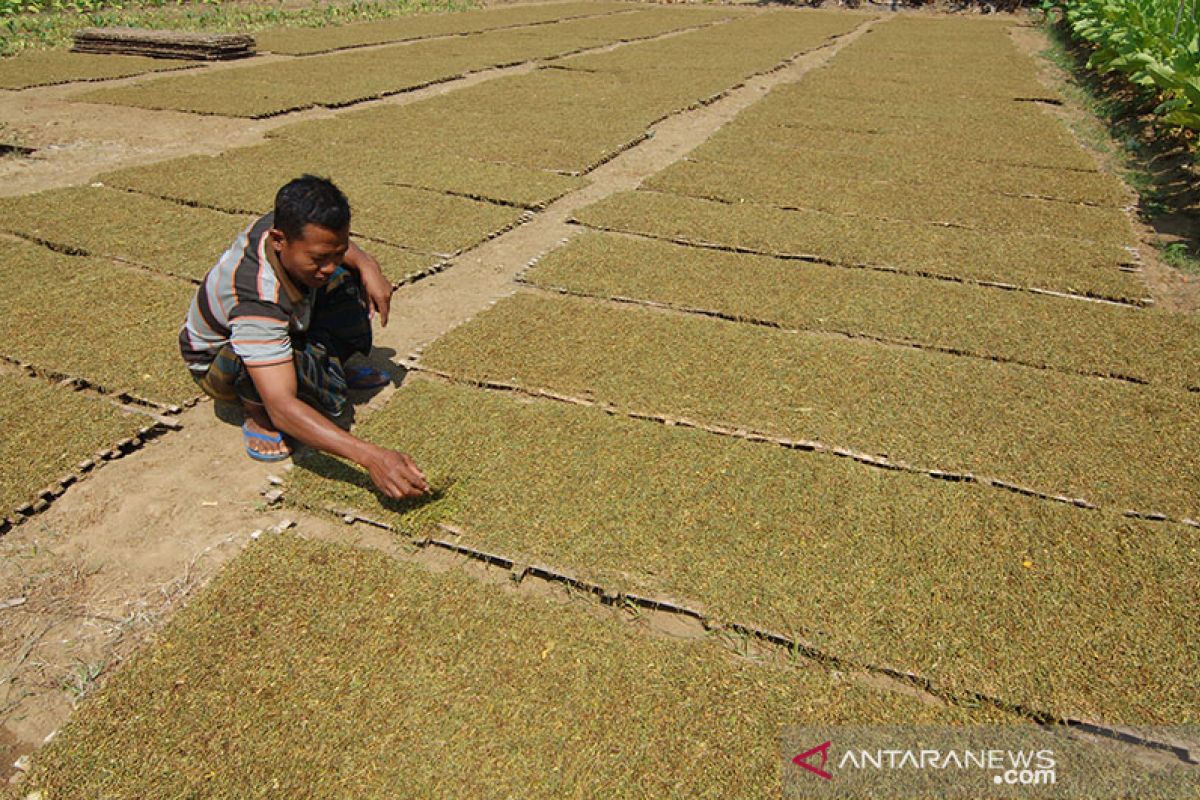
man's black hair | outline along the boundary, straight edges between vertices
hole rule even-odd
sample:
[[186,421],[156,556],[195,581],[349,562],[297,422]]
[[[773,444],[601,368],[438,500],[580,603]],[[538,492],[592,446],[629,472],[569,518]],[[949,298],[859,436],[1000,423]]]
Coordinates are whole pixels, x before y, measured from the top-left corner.
[[305,224],[312,224],[335,231],[346,229],[350,223],[350,207],[347,198],[330,180],[309,174],[305,174],[282,186],[275,196],[274,227],[280,230],[290,239],[302,238]]

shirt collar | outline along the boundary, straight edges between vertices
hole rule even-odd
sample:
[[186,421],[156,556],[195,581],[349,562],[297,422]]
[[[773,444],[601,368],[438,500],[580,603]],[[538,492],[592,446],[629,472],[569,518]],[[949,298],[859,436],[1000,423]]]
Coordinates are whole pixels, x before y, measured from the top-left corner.
[[297,287],[279,260],[277,251],[272,247],[268,237],[268,233],[264,233],[264,246],[263,250],[271,267],[280,283],[283,287],[290,301],[295,304],[301,301],[306,293]]

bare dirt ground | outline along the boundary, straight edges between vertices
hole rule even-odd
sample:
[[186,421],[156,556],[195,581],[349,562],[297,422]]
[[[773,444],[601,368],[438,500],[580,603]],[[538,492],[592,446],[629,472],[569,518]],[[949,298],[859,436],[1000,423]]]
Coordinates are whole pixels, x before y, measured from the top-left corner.
[[[106,466],[68,491],[51,508],[0,538],[0,781],[14,774],[13,761],[32,751],[67,719],[75,701],[97,686],[192,594],[256,535],[292,518],[303,535],[336,537],[442,567],[462,560],[442,555],[412,552],[387,533],[272,509],[260,497],[271,475],[283,475],[281,465],[260,464],[244,456],[239,428],[219,419],[212,403],[203,402],[179,416],[184,428]],[[675,115],[654,126],[652,136],[591,173],[589,186],[558,200],[527,223],[456,258],[451,269],[396,291],[390,327],[377,331],[375,360],[392,361],[431,341],[515,289],[513,278],[533,259],[573,233],[565,221],[573,210],[619,191],[634,188],[644,178],[679,159],[775,85],[800,79],[866,30],[865,26],[776,72],[753,79],[709,105]],[[37,147],[58,146],[23,164],[0,160],[0,193],[21,193],[88,182],[104,170],[196,153],[212,153],[257,142],[271,127],[328,111],[303,112],[259,122],[127,109],[97,115],[95,106],[66,102],[69,86],[0,93],[0,118],[20,120],[23,140]],[[408,102],[529,67],[494,70],[377,102]],[[638,622],[657,635],[693,636],[697,631],[677,620],[650,614]],[[394,386],[373,398],[360,414],[388,398]]]

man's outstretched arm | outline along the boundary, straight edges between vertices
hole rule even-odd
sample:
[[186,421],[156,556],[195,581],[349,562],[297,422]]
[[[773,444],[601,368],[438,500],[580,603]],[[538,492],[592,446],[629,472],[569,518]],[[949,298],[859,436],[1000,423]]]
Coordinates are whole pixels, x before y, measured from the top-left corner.
[[248,367],[250,375],[272,421],[279,430],[312,447],[350,460],[367,469],[373,482],[387,496],[396,499],[421,496],[429,489],[424,475],[408,455],[366,442],[345,431],[298,397],[294,367],[290,362],[272,365]]

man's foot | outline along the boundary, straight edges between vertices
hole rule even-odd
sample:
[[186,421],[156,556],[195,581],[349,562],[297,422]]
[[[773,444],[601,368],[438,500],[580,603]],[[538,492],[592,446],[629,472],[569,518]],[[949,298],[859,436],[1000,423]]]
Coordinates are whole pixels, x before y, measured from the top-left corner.
[[391,384],[391,376],[388,372],[382,371],[366,365],[362,366],[346,367],[345,372],[348,388],[358,390],[378,388]]
[[290,456],[291,452],[279,432],[264,427],[253,419],[248,417],[244,422],[242,426],[243,437],[246,451],[249,456],[257,461],[272,462],[284,460]]

